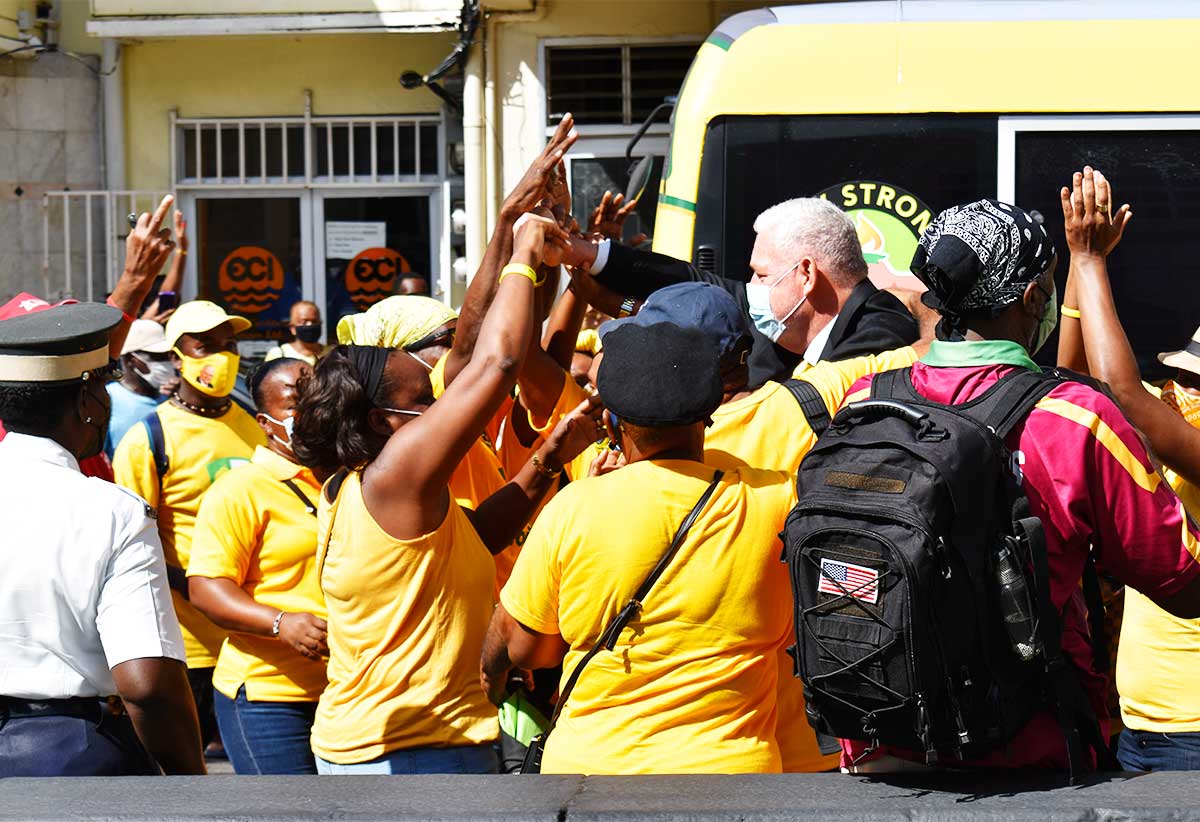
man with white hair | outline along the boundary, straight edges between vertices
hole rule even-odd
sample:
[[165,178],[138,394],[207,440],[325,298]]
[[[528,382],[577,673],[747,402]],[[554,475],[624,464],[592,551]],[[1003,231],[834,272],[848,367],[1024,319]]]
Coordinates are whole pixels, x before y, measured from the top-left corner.
[[919,339],[919,326],[897,298],[876,288],[867,278],[867,267],[852,219],[833,204],[820,198],[796,198],[778,204],[761,213],[753,225],[757,235],[750,261],[752,273],[749,283],[699,270],[688,263],[662,254],[641,251],[604,240],[596,244],[579,237],[562,262],[575,268],[576,288],[590,301],[605,289],[625,299],[615,308],[618,317],[632,313],[637,302],[654,291],[679,282],[706,280],[730,292],[752,321],[754,342],[749,359],[751,389],[771,379],[785,379],[822,360],[841,360],[903,347]]

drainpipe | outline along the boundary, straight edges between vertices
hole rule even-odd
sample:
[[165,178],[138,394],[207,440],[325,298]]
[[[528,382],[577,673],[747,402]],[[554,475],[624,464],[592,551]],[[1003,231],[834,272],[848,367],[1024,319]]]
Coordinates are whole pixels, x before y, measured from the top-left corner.
[[484,63],[480,48],[470,50],[464,73],[463,98],[464,182],[465,208],[467,214],[466,237],[466,254],[468,278],[472,277],[479,266],[486,243],[487,218],[483,140],[483,73]]
[[103,185],[109,190],[119,190],[126,188],[123,101],[123,73],[121,67],[121,44],[113,38],[105,38],[102,43],[101,82],[103,134]]
[[499,104],[500,95],[498,70],[499,28],[504,23],[535,23],[545,19],[549,0],[530,0],[530,8],[524,11],[500,13],[490,13],[485,17],[484,28],[485,76],[484,132],[486,176],[485,191],[488,226],[494,226],[497,218],[499,205],[505,193],[502,163],[502,117]]

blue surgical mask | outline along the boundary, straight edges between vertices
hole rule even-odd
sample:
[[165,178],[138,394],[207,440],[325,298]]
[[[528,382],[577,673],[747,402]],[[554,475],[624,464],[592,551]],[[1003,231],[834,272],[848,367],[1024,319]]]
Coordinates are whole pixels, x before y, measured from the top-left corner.
[[749,314],[756,328],[773,343],[778,341],[786,329],[786,323],[806,301],[806,295],[782,318],[776,318],[771,305],[770,296],[773,289],[799,266],[798,263],[781,275],[769,286],[751,281],[746,284],[746,294],[749,306]]

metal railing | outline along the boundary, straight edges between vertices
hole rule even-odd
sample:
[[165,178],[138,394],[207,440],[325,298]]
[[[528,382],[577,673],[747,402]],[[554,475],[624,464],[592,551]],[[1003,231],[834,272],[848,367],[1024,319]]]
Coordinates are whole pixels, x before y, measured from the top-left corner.
[[[113,289],[124,265],[125,241],[129,231],[127,215],[132,212],[153,211],[167,191],[105,190],[85,190],[81,191],[54,191],[45,193],[42,199],[43,221],[43,249],[42,274],[45,296],[49,297],[53,290],[51,239],[58,234],[62,237],[63,259],[61,295],[92,300],[104,295],[95,293],[102,281],[105,294]],[[79,246],[84,259],[77,272],[75,260]],[[97,278],[97,268],[103,273],[103,279]]]
[[361,117],[313,117],[306,107],[306,116],[238,119],[181,118],[171,113],[171,165],[173,186],[191,189],[265,187],[277,188],[360,187],[434,183],[444,176],[440,114]]

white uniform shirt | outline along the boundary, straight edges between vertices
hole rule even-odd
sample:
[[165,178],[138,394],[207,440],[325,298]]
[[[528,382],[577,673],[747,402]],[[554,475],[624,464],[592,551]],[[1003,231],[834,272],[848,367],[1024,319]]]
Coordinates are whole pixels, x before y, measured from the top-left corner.
[[168,588],[165,564],[156,524],[141,498],[108,482],[81,474],[76,459],[54,440],[9,432],[0,444],[0,654],[0,696],[37,699],[102,696],[117,693],[110,669],[130,659],[160,657],[185,660],[182,637]]

